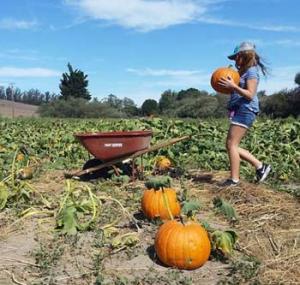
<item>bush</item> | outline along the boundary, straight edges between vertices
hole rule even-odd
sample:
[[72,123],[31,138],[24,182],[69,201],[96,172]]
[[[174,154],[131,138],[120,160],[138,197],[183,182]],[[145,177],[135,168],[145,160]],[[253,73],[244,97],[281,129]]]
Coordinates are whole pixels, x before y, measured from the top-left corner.
[[81,98],[75,98],[71,97],[66,100],[56,100],[47,104],[40,105],[38,112],[43,117],[72,118],[98,118],[102,117],[113,118],[118,118],[125,117],[127,115],[118,110],[113,108],[105,103],[97,102],[98,101],[90,102]]

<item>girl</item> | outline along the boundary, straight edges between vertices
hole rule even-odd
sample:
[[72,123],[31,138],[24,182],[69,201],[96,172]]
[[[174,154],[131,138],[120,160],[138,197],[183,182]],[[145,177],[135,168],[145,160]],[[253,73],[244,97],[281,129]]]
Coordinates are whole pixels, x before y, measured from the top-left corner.
[[252,125],[259,111],[259,101],[256,93],[259,82],[259,68],[265,76],[267,71],[255,49],[255,45],[249,42],[243,42],[238,46],[236,47],[233,54],[227,57],[234,61],[240,75],[240,80],[239,85],[235,84],[231,77],[223,78],[217,83],[232,90],[232,92],[228,106],[231,122],[226,141],[226,146],[230,162],[231,178],[226,180],[221,186],[235,186],[239,184],[240,159],[246,160],[256,168],[256,178],[257,182],[261,182],[265,180],[271,170],[271,166],[262,162],[245,149],[239,147],[240,141],[245,135],[247,131]]

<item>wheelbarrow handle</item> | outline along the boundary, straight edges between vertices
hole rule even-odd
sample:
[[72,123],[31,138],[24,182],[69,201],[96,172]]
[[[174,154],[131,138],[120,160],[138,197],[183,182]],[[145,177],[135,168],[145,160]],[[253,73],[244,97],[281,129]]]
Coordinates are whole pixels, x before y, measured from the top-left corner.
[[175,138],[165,142],[160,143],[148,148],[149,149],[142,150],[135,153],[130,156],[132,159],[137,157],[143,154],[160,149],[161,148],[171,145],[176,143],[187,139],[191,137],[189,136],[182,136],[184,137]]

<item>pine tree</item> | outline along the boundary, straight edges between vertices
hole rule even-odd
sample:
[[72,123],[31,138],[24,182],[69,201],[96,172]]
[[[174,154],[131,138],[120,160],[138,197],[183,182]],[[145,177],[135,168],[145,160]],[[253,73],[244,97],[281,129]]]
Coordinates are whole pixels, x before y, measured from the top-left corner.
[[300,87],[300,72],[296,74],[295,79],[295,83],[299,85]]
[[61,91],[61,98],[66,100],[71,97],[78,98],[82,98],[87,100],[91,100],[91,96],[87,88],[88,84],[87,75],[85,75],[82,71],[77,69],[73,70],[72,64],[68,63],[68,65],[69,73],[63,73],[62,76],[61,82],[59,86],[59,87]]

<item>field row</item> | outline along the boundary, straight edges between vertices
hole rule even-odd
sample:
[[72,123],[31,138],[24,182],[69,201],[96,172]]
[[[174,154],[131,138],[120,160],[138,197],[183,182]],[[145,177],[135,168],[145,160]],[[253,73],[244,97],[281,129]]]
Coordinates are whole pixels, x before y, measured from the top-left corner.
[[[189,135],[191,139],[146,155],[146,164],[155,155],[159,154],[166,155],[173,160],[174,165],[183,168],[199,168],[207,170],[228,170],[229,165],[225,146],[225,142],[228,125],[227,120],[163,120],[159,118],[154,119],[130,120],[84,120],[32,119],[0,120],[0,166],[3,170],[0,174],[1,180],[10,172],[12,158],[20,148],[24,148],[30,157],[43,162],[43,165],[53,169],[65,169],[80,168],[90,155],[73,136],[74,133],[83,132],[125,130],[143,130],[150,129],[154,132],[151,144],[177,137]],[[241,144],[260,159],[271,164],[274,170],[272,174],[272,180],[293,181],[299,180],[300,174],[300,121],[291,119],[283,120],[275,120],[259,119]],[[250,180],[254,175],[254,171],[248,164],[242,163],[241,174]]]

